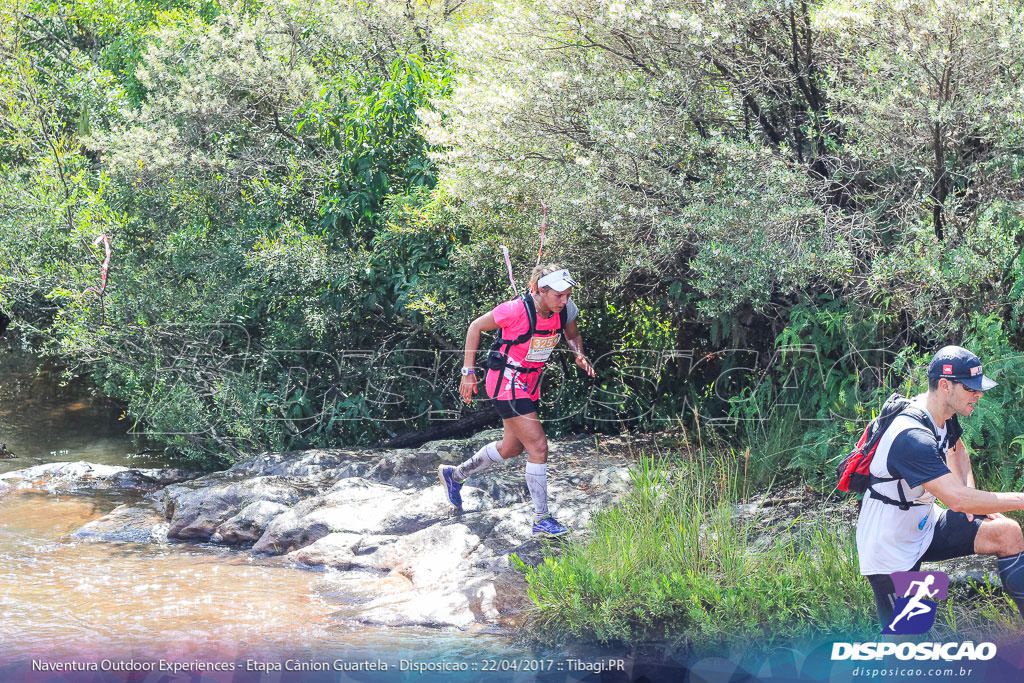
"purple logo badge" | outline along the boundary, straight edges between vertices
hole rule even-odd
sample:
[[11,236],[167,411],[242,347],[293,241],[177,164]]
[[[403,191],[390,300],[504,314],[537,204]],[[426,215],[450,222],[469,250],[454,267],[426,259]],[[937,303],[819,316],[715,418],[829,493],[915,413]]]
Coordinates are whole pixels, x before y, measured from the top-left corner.
[[934,624],[937,602],[946,598],[950,579],[943,571],[931,572],[896,572],[891,574],[895,591],[895,602],[892,621],[882,630],[881,634],[922,634],[928,631]]

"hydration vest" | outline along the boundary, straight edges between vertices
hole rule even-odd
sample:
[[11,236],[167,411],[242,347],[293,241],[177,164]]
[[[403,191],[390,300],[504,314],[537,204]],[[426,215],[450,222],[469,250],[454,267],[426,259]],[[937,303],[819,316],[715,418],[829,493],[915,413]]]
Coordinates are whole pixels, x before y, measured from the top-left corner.
[[[883,436],[897,418],[902,415],[909,417],[926,429],[938,440],[938,433],[924,410],[899,394],[893,394],[884,403],[879,415],[866,426],[859,441],[851,452],[837,467],[837,474],[839,478],[838,489],[846,492],[863,493],[886,504],[896,506],[905,511],[917,503],[907,500],[901,485],[897,484],[895,490],[898,500],[877,490],[876,485],[900,481],[901,477],[881,477],[870,474],[870,467]],[[936,446],[940,448],[956,442],[963,433],[954,417],[951,426],[947,426],[946,438]]]
[[[867,495],[888,505],[893,505],[905,511],[920,503],[907,500],[903,486],[899,483],[902,477],[882,477],[869,474],[870,481],[867,491]],[[921,426],[925,428],[937,439],[938,435],[924,411],[914,406],[909,406],[899,413],[911,418]],[[884,494],[877,488],[879,484],[887,484],[895,482],[895,492],[898,500]],[[908,427],[912,429],[917,427]]]
[[492,398],[497,398],[504,379],[506,369],[513,368],[511,379],[512,400],[515,398],[516,378],[521,374],[540,372],[544,366],[532,367],[522,367],[514,362],[509,356],[509,350],[514,346],[531,341],[535,338],[550,338],[549,348],[553,348],[558,342],[567,323],[568,305],[558,313],[558,327],[551,330],[536,330],[537,315],[536,306],[532,295],[527,292],[518,296],[525,306],[529,325],[528,329],[522,334],[511,339],[502,337],[500,332],[488,353],[486,365],[488,369],[498,371],[498,377]]

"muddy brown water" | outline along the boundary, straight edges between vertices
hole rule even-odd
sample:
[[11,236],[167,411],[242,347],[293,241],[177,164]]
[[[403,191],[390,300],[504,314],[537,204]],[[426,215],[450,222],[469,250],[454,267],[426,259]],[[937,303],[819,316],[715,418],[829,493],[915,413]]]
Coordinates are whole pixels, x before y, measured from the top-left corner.
[[0,474],[45,462],[80,460],[115,465],[160,466],[164,463],[158,458],[133,456],[146,445],[136,441],[129,432],[131,427],[115,404],[91,397],[82,382],[78,382],[62,387],[60,372],[41,363],[15,340],[0,338],[0,439],[17,457],[13,459],[0,459]]
[[[93,660],[97,657],[222,661],[304,659],[399,657],[459,659],[518,653],[506,638],[489,634],[470,634],[414,628],[394,629],[369,627],[358,622],[358,606],[380,578],[369,574],[307,571],[278,558],[254,559],[249,554],[209,545],[113,543],[77,540],[74,531],[130,499],[122,494],[53,495],[15,491],[0,497],[0,664],[40,658]],[[37,372],[37,359],[9,341],[0,340],[0,440],[19,457],[0,461],[0,473],[45,462],[84,460],[114,465],[161,466],[159,459],[132,457],[139,450],[116,406],[91,398],[81,386],[60,387],[53,372]]]

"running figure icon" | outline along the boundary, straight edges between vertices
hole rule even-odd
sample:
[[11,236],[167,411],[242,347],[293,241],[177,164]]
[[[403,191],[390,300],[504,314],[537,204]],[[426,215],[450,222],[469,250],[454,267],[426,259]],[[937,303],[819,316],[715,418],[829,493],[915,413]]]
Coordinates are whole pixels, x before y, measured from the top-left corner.
[[[926,604],[922,601],[927,598],[934,598],[939,594],[939,589],[929,590],[936,578],[932,574],[928,574],[923,580],[911,582],[904,596],[910,598],[905,607],[892,621],[888,627],[888,631],[895,632],[895,625],[904,618],[908,621],[916,616],[932,612],[934,608],[934,603]],[[911,598],[910,593],[915,590],[917,585],[916,593]]]

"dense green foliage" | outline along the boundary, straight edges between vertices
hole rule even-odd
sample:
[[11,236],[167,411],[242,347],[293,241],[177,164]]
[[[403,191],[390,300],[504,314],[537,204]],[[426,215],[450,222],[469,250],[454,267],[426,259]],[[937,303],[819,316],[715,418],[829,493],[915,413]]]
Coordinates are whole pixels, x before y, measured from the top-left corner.
[[[762,482],[781,472],[791,471],[826,487],[834,486],[836,466],[889,395],[895,391],[910,396],[928,389],[925,368],[932,354],[910,345],[901,346],[873,338],[881,327],[873,320],[858,319],[856,312],[831,301],[822,304],[797,306],[776,344],[776,360],[730,400],[730,413],[744,442],[749,443],[752,451],[750,474]],[[1014,348],[1006,333],[1004,321],[994,314],[973,317],[959,341],[985,359],[985,371],[1001,379],[999,386],[985,393],[971,417],[962,420],[965,442],[975,455],[973,467],[980,487],[999,491],[1024,487],[1024,420],[1019,410],[1024,394],[1024,356]]]
[[[316,7],[269,4],[231,8],[182,3],[169,7],[143,1],[131,9],[140,22],[119,24],[120,8],[99,6],[79,17],[78,8],[49,6],[46,25],[39,23],[41,8],[8,7],[14,21],[6,46],[5,147],[3,286],[5,301],[52,350],[98,378],[105,392],[125,401],[139,428],[159,435],[184,455],[225,460],[253,450],[350,441],[381,435],[372,413],[393,417],[409,411],[367,393],[372,371],[347,384],[344,351],[361,350],[357,363],[392,349],[385,341],[403,329],[423,330],[405,306],[404,290],[424,273],[443,268],[460,227],[450,224],[444,196],[424,192],[437,182],[417,113],[450,92],[450,70],[440,45],[405,29],[406,18],[360,12],[358,7]],[[102,296],[80,293],[98,279],[101,250],[87,247],[100,232],[110,235],[114,250],[109,286]],[[395,364],[384,361],[378,374],[387,377]]]
[[[752,446],[752,472],[767,476],[785,466],[814,478],[825,476],[850,435],[889,389],[919,382],[910,370],[941,343],[970,341],[1005,385],[967,426],[970,444],[1006,462],[985,475],[1016,482],[1024,429],[1012,412],[1022,326],[1024,125],[1024,24],[1019,3],[921,1],[531,2],[299,3],[283,0],[228,5],[206,0],[134,0],[124,5],[1,1],[0,10],[0,303],[39,344],[125,403],[137,429],[162,437],[175,453],[214,464],[260,449],[365,442],[460,415],[454,372],[468,321],[510,294],[498,245],[509,245],[520,282],[536,254],[541,201],[550,208],[545,255],[574,269],[587,349],[601,372],[597,384],[554,366],[546,384],[548,431],[665,425],[697,419],[735,429]],[[81,293],[97,283],[103,250],[92,241],[109,234],[115,251],[104,295]]]

